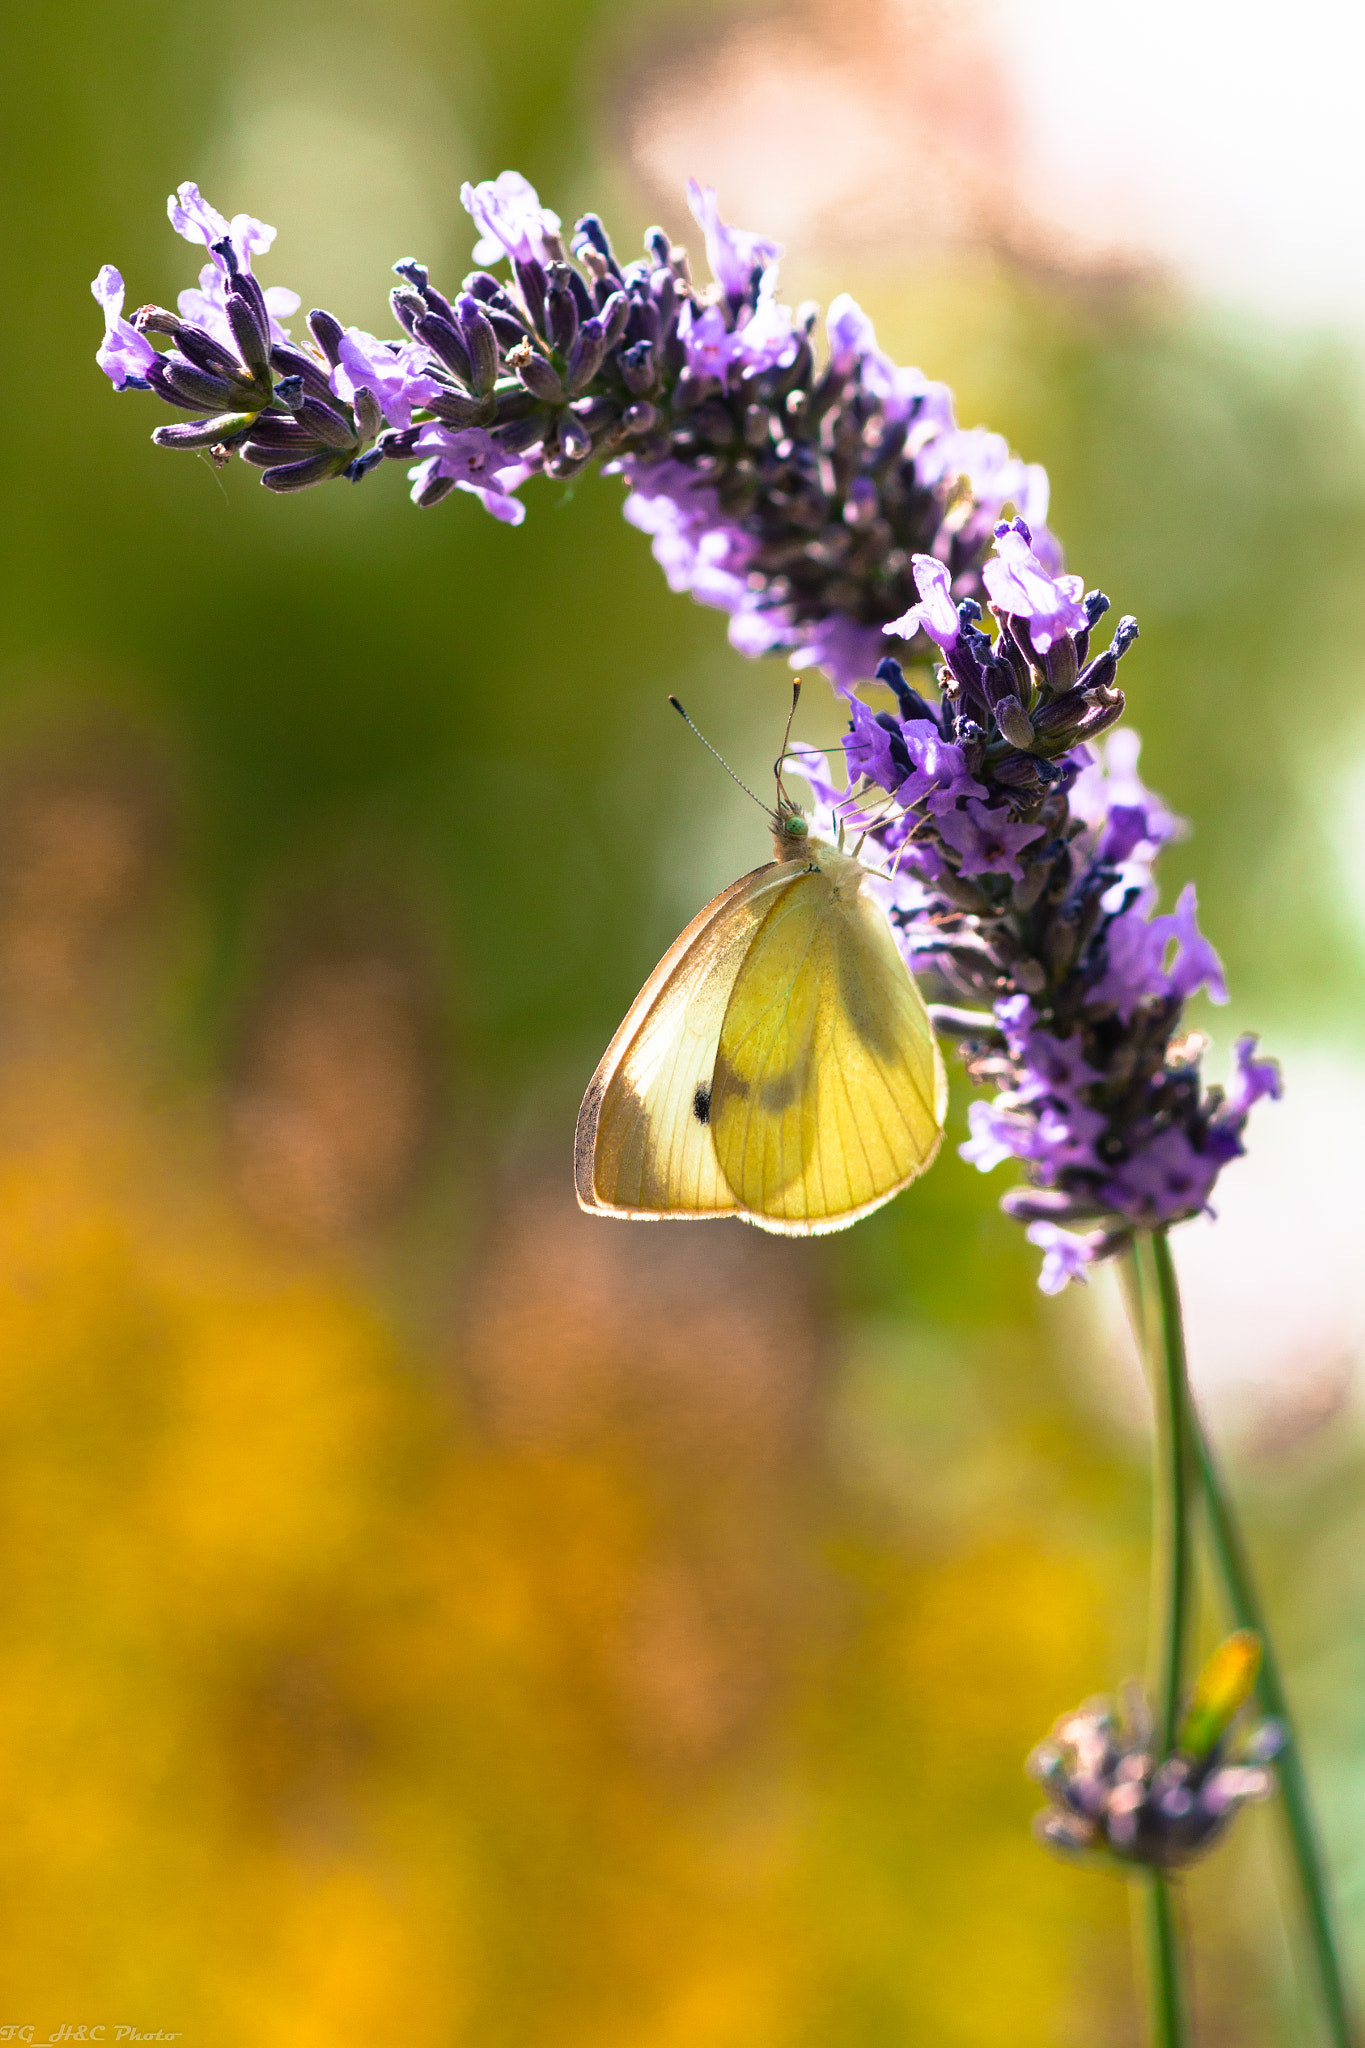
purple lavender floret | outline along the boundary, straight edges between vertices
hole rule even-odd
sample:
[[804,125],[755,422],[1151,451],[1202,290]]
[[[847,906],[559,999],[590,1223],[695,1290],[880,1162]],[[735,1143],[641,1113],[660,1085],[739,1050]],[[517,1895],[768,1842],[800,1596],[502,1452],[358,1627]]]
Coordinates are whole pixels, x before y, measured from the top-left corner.
[[[845,695],[872,676],[883,653],[882,629],[913,604],[912,557],[936,562],[952,601],[981,593],[980,572],[995,523],[1010,504],[1028,524],[1041,577],[1059,571],[1058,551],[1045,530],[1047,478],[985,429],[959,430],[947,388],[893,362],[877,345],[870,320],[846,294],[830,306],[822,361],[813,306],[791,309],[779,297],[777,243],[722,220],[715,191],[692,182],[687,189],[715,282],[695,285],[685,252],[651,229],[644,258],[622,265],[596,215],[578,221],[566,256],[559,219],[516,171],[462,189],[478,234],[475,269],[455,295],[443,295],[420,262],[400,261],[392,305],[401,335],[384,341],[317,311],[308,316],[310,339],[296,346],[283,323],[299,308],[295,293],[256,284],[252,264],[272,247],[275,230],[245,214],[227,219],[188,182],[168,202],[173,227],[211,256],[178,312],[111,328],[99,360],[121,386],[143,382],[200,419],[158,435],[161,444],[241,453],[276,491],[366,474],[385,457],[405,462],[420,507],[466,490],[508,524],[524,517],[518,490],[535,474],[566,480],[594,463],[627,484],[626,517],[648,532],[672,586],[729,615],[731,644],[747,655],[777,653],[824,670]],[[265,334],[258,375],[238,390],[244,294]],[[148,335],[167,336],[230,391],[153,360]]]
[[964,1157],[984,1172],[1013,1160],[1027,1176],[1002,1202],[1044,1254],[1041,1287],[1054,1293],[1124,1246],[1137,1229],[1162,1226],[1205,1210],[1220,1170],[1240,1153],[1247,1114],[1257,1100],[1280,1091],[1275,1063],[1256,1058],[1254,1038],[1238,1042],[1236,1078],[1227,1093],[1200,1080],[1201,1038],[1179,1036],[1184,1001],[1203,988],[1218,1003],[1227,998],[1218,956],[1199,930],[1192,884],[1168,914],[1159,914],[1152,864],[1181,825],[1139,780],[1134,735],[1098,740],[1125,709],[1117,667],[1138,636],[1126,617],[1100,652],[1090,644],[1108,601],[1042,561],[1025,522],[1017,518],[996,527],[996,554],[982,567],[993,633],[974,598],[953,604],[946,567],[930,556],[913,561],[919,599],[888,633],[926,636],[943,654],[937,703],[926,700],[889,658],[878,672],[897,708],[876,712],[854,699],[844,744],[849,789],[840,797],[808,754],[800,760],[832,825],[867,831],[886,865],[885,903],[913,970],[936,975],[946,996],[967,996],[988,1009],[935,1006],[939,1029],[958,1040],[970,1077],[995,1093],[971,1105]]
[[103,311],[105,322],[104,338],[96,353],[97,364],[118,389],[149,389],[149,375],[159,356],[154,347],[122,314],[126,288],[120,273],[111,265],[104,265],[91,285],[91,292]]

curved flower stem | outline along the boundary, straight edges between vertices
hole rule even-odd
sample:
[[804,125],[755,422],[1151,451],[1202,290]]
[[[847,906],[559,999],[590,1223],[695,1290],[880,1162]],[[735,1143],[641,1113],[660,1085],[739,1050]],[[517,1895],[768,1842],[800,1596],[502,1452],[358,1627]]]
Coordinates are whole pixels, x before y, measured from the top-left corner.
[[[1158,1416],[1154,1518],[1157,1525],[1154,1560],[1162,1634],[1156,1696],[1155,1754],[1159,1763],[1175,1749],[1182,1701],[1191,1605],[1191,1499],[1193,1484],[1184,1339],[1174,1271],[1164,1230],[1151,1237],[1162,1341],[1159,1361],[1153,1359],[1154,1399]],[[1155,1869],[1147,1879],[1148,1975],[1153,2048],[1184,2048],[1189,2039],[1178,1937],[1172,1907],[1169,1878]]]
[[1237,1626],[1255,1631],[1263,1648],[1257,1688],[1264,1710],[1280,1723],[1288,1738],[1276,1764],[1292,1863],[1300,1892],[1317,1972],[1327,2033],[1334,2048],[1351,2048],[1356,2038],[1334,1928],[1334,1914],[1302,1757],[1277,1661],[1239,1527],[1206,1436],[1196,1416],[1191,1419],[1213,1546],[1230,1611]]
[[[1177,1283],[1165,1232],[1151,1235],[1169,1387],[1171,1383],[1171,1330],[1179,1352],[1179,1382],[1185,1390],[1185,1429],[1208,1518],[1211,1543],[1229,1612],[1237,1627],[1253,1630],[1261,1642],[1262,1656],[1257,1689],[1262,1708],[1283,1726],[1289,1738],[1276,1764],[1291,1855],[1316,1968],[1327,2037],[1334,2048],[1354,2048],[1357,2039],[1334,1930],[1334,1915],[1300,1750],[1274,1648],[1241,1533],[1205,1431],[1189,1397],[1184,1372],[1184,1348]],[[1136,1243],[1125,1265],[1130,1311],[1141,1351],[1147,1356],[1151,1349],[1147,1311],[1151,1297]],[[1154,1901],[1149,1917],[1155,1954],[1157,1906]]]
[[1145,1883],[1150,2017],[1152,2048],[1187,2048],[1189,2036],[1182,1982],[1178,1938],[1172,1904],[1169,1879],[1162,1871],[1152,1870]]
[[1161,1380],[1164,1403],[1158,1435],[1159,1457],[1164,1457],[1164,1489],[1158,1488],[1158,1499],[1164,1508],[1164,1553],[1157,1566],[1164,1574],[1164,1640],[1157,1696],[1157,1759],[1162,1760],[1176,1747],[1183,1688],[1192,1591],[1191,1556],[1191,1500],[1194,1480],[1184,1338],[1178,1289],[1166,1231],[1161,1228],[1151,1233],[1162,1341]]

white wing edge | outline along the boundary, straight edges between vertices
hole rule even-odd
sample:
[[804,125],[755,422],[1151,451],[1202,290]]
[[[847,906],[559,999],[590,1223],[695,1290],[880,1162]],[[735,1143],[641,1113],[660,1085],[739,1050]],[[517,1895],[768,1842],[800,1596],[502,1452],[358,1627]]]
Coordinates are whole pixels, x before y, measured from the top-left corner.
[[603,1202],[596,1193],[594,1167],[598,1124],[602,1103],[619,1064],[635,1038],[651,1006],[680,963],[716,917],[740,897],[757,893],[754,884],[763,876],[774,883],[802,870],[804,862],[769,862],[743,876],[710,901],[682,932],[645,982],[594,1073],[580,1107],[575,1134],[575,1191],[580,1208],[591,1214],[618,1216],[633,1221],[704,1221],[736,1215],[767,1228],[773,1227],[769,1219],[753,1216],[736,1202],[732,1208],[700,1211],[644,1210]]

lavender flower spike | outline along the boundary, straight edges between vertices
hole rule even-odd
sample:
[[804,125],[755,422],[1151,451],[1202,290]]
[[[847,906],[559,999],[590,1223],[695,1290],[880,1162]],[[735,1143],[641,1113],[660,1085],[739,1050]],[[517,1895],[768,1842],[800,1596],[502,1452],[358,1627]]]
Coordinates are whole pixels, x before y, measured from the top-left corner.
[[[1137,641],[1135,622],[1121,619],[1110,646],[1095,654],[1090,642],[1108,601],[1041,562],[1025,521],[999,523],[995,555],[981,570],[999,629],[992,639],[974,598],[953,606],[949,568],[934,555],[914,558],[920,600],[891,630],[928,636],[944,655],[937,707],[912,690],[892,660],[878,670],[898,709],[875,712],[854,703],[845,748],[853,802],[876,814],[870,838],[921,893],[890,909],[908,960],[921,975],[932,963],[948,997],[970,996],[988,1009],[939,1008],[939,1023],[959,1041],[970,1078],[996,1089],[992,1102],[972,1104],[963,1156],[984,1172],[1014,1158],[1028,1176],[1003,1202],[1044,1254],[1041,1286],[1054,1293],[1130,1242],[1135,1231],[1163,1226],[1204,1209],[1221,1169],[1240,1153],[1247,1114],[1256,1101],[1278,1092],[1278,1071],[1245,1042],[1231,1091],[1203,1088],[1198,1070],[1203,1041],[1178,1035],[1184,1001],[1202,988],[1217,1002],[1226,995],[1218,956],[1199,930],[1192,886],[1169,914],[1157,915],[1153,861],[1178,824],[1136,777],[1137,742],[1122,734],[1106,756],[1088,744],[1123,713],[1117,666]],[[935,778],[928,768],[952,755],[956,773]]]
[[[909,960],[975,1009],[940,1008],[973,1078],[996,1092],[974,1111],[967,1155],[984,1170],[1013,1157],[1027,1176],[1003,1201],[1045,1252],[1044,1285],[1061,1285],[1145,1230],[1197,1213],[1241,1143],[1249,1109],[1279,1088],[1273,1064],[1242,1051],[1229,1093],[1202,1085],[1199,1040],[1180,1036],[1182,1005],[1201,988],[1223,999],[1221,966],[1199,928],[1193,891],[1159,915],[1152,863],[1179,825],[1139,780],[1134,736],[1097,746],[1126,708],[1118,670],[1138,636],[1124,617],[1103,649],[1091,645],[1109,601],[1067,570],[1046,526],[1047,477],[985,428],[958,428],[947,389],[881,352],[866,314],[845,294],[831,304],[821,361],[814,308],[794,313],[778,299],[778,244],[723,222],[711,187],[687,188],[719,289],[696,290],[685,253],[652,228],[642,257],[622,263],[596,215],[579,219],[565,259],[558,216],[511,170],[461,193],[480,231],[476,261],[511,260],[507,282],[478,269],[448,298],[419,261],[400,262],[392,304],[402,336],[384,341],[314,311],[303,348],[281,326],[298,300],[250,273],[275,231],[245,214],[227,220],[186,183],[169,203],[173,226],[212,257],[175,315],[153,307],[123,322],[121,279],[109,268],[94,287],[107,321],[99,362],[119,385],[143,383],[191,418],[156,432],[161,445],[240,453],[276,492],[366,476],[386,457],[405,461],[419,507],[465,493],[509,526],[526,516],[519,492],[536,474],[567,480],[593,464],[624,479],[626,519],[646,532],[671,587],[726,613],[736,649],[821,665],[851,711],[845,748],[852,798],[886,864],[882,891]],[[941,655],[936,702],[918,694],[884,652],[888,632]],[[877,710],[854,693],[877,677],[897,707]]]
[[[845,695],[873,677],[883,652],[882,629],[915,604],[912,557],[941,563],[953,598],[976,599],[992,528],[1009,504],[1028,515],[1039,562],[1056,567],[1056,548],[1041,525],[1047,481],[987,432],[957,429],[948,391],[879,351],[869,321],[846,295],[831,306],[826,360],[817,349],[815,308],[795,313],[778,297],[776,242],[722,222],[713,190],[689,188],[720,291],[695,288],[685,253],[651,229],[643,257],[622,264],[595,214],[577,222],[566,261],[557,217],[518,172],[462,188],[479,231],[476,262],[512,262],[508,281],[476,269],[461,292],[443,295],[420,262],[402,261],[392,306],[402,334],[390,343],[315,312],[302,347],[287,331],[298,297],[278,286],[264,287],[257,307],[277,389],[212,395],[226,425],[210,431],[208,389],[188,367],[162,371],[135,352],[153,389],[196,419],[158,433],[161,444],[237,450],[275,490],[367,475],[383,456],[417,462],[415,502],[428,508],[464,489],[509,523],[524,516],[515,491],[534,474],[564,481],[592,464],[624,479],[627,517],[648,532],[671,584],[729,615],[731,644],[747,655],[782,653],[801,665],[820,665]],[[275,231],[244,213],[227,219],[187,182],[169,202],[175,230],[211,253],[197,285],[179,293],[179,323],[200,335],[198,373],[215,375],[238,356],[241,295]],[[491,486],[466,473],[449,437],[477,429],[500,444]]]

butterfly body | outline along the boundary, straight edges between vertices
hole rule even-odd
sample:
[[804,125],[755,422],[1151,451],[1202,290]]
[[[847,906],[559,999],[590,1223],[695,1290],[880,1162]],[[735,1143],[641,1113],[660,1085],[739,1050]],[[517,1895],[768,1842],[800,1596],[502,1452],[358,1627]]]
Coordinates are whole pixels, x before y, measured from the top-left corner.
[[810,834],[800,813],[785,804],[774,816],[774,860],[725,889],[685,930],[645,984],[593,1077],[580,1112],[576,1140],[576,1184],[580,1204],[589,1212],[655,1220],[735,1215],[770,1231],[803,1236],[842,1228],[876,1208],[925,1170],[939,1148],[947,1080],[922,998],[895,945],[885,914],[866,889],[867,871],[854,857]]

